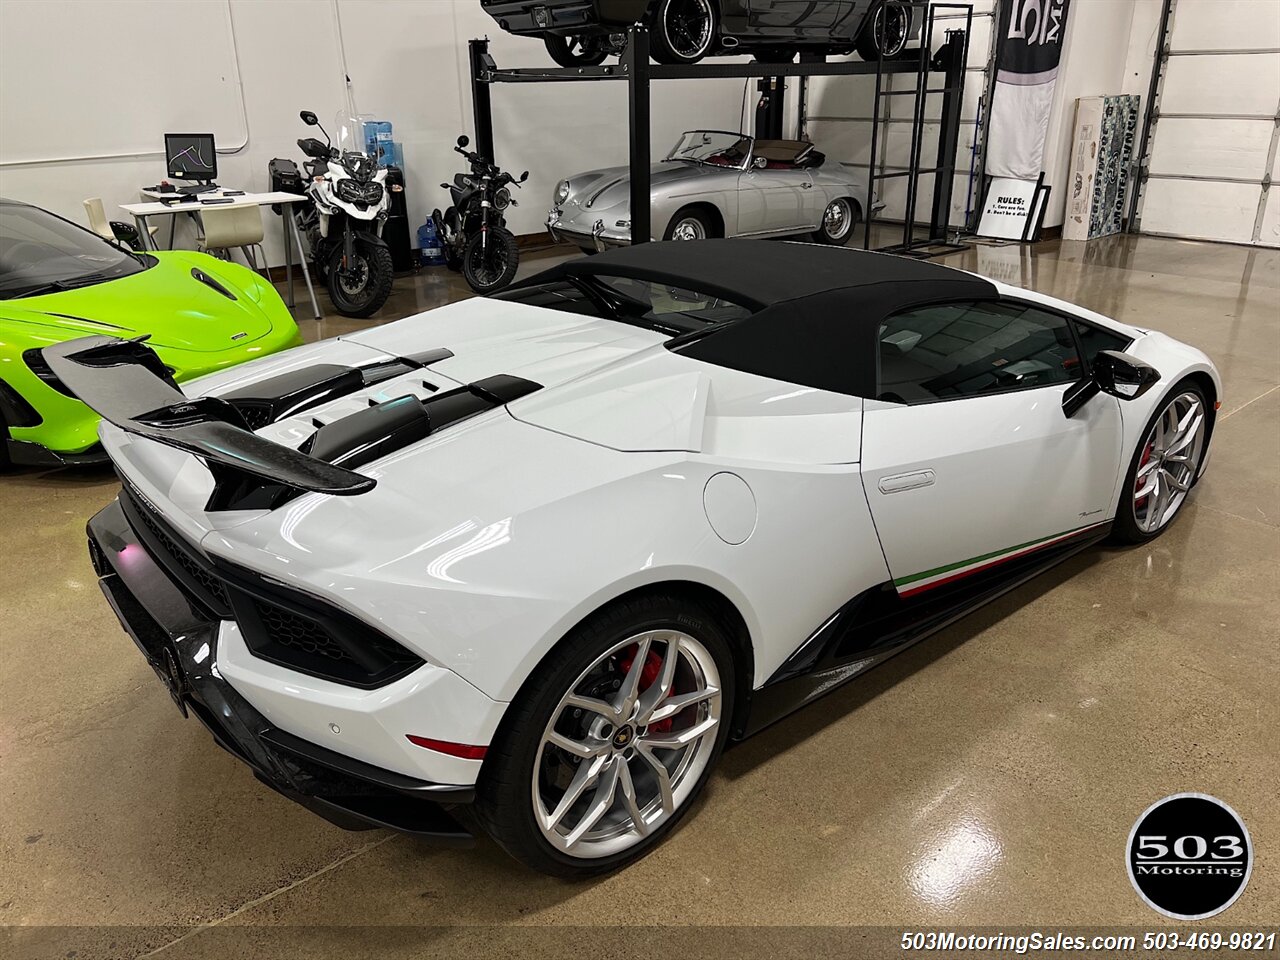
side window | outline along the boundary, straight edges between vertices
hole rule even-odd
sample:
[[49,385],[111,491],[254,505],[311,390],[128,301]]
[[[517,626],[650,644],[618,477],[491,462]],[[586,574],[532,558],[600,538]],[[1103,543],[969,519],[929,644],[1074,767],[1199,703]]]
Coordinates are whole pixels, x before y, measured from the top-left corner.
[[879,366],[878,399],[902,403],[921,403],[1071,382],[1079,378],[1083,371],[1067,319],[1021,304],[1006,302],[958,302],[918,308],[895,315],[881,325],[879,337]]
[[1081,322],[1075,321],[1074,325],[1080,342],[1083,354],[1091,364],[1099,351],[1108,350],[1125,351],[1132,344],[1132,339],[1126,336]]

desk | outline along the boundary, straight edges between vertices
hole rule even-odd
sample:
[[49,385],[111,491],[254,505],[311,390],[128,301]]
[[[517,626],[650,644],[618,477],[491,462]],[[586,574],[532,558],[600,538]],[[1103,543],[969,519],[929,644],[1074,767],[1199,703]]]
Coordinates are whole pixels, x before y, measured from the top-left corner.
[[[197,201],[168,204],[157,201],[121,204],[120,208],[134,218],[143,246],[152,246],[146,220],[152,216],[174,216],[178,214],[198,214],[206,209],[223,210],[238,206],[266,206],[276,204],[286,206],[310,200],[307,196],[283,192],[249,193],[227,198],[233,202],[207,205],[199,203],[199,199],[222,197],[222,191],[211,191],[197,196]],[[285,209],[282,217],[288,291],[288,306],[295,307],[295,301],[292,266],[293,250],[296,245],[315,319],[319,320],[322,316],[317,303],[302,242],[292,209]],[[152,191],[142,191],[149,196],[175,196]]]

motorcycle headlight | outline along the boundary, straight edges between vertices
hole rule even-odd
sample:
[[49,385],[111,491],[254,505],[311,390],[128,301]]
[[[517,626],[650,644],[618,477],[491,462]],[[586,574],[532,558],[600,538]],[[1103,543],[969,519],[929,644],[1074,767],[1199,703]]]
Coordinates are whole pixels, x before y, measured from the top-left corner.
[[570,185],[568,179],[560,182],[556,189],[555,198],[555,203],[559,205],[563,204],[568,198],[570,191]]
[[371,204],[380,202],[383,194],[383,185],[377,182],[370,182],[362,183],[352,179],[345,179],[337,181],[335,188],[336,196],[345,202]]
[[512,200],[511,195],[508,189],[504,187],[495,192],[493,199],[493,204],[496,209],[500,211],[507,209],[510,205]]

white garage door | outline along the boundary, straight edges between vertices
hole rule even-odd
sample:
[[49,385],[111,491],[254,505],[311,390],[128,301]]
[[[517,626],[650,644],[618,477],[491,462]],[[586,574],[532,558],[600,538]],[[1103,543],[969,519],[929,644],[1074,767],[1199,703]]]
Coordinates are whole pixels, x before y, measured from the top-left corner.
[[1165,57],[1155,65],[1160,70],[1154,119],[1147,136],[1147,177],[1140,196],[1136,224],[1141,232],[1280,247],[1280,189],[1270,186],[1280,175],[1276,141],[1280,140],[1280,0],[1166,0],[1170,5]]

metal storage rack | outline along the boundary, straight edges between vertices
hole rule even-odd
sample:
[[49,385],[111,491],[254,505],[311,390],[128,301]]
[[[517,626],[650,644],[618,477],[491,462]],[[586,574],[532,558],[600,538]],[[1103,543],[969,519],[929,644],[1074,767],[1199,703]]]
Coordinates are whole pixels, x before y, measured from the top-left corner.
[[[491,95],[494,83],[626,82],[628,90],[630,202],[633,244],[650,239],[651,83],[656,80],[719,78],[760,78],[764,100],[756,116],[758,138],[781,138],[786,77],[869,76],[876,78],[871,140],[871,161],[863,221],[863,248],[870,249],[874,196],[877,183],[906,177],[907,185],[901,241],[875,249],[924,258],[966,247],[946,240],[954,180],[968,41],[972,20],[972,7],[967,4],[930,4],[925,0],[894,0],[923,14],[922,47],[895,60],[826,62],[824,58],[801,57],[799,63],[725,63],[708,61],[687,65],[651,64],[649,31],[641,24],[629,28],[627,44],[617,64],[571,68],[500,68],[491,56],[487,38],[469,41],[476,151],[488,159],[495,157]],[[887,96],[913,95],[913,124],[908,168],[882,173],[881,106]],[[939,142],[935,164],[921,168],[923,131],[930,95],[941,95]],[[947,30],[945,41],[932,56],[929,47],[937,10],[967,11],[964,30]],[[927,237],[915,236],[920,176],[935,176]],[[917,82],[911,90],[885,90],[884,77],[893,75],[914,76]],[[943,76],[942,86],[929,88],[930,74],[937,72]]]

